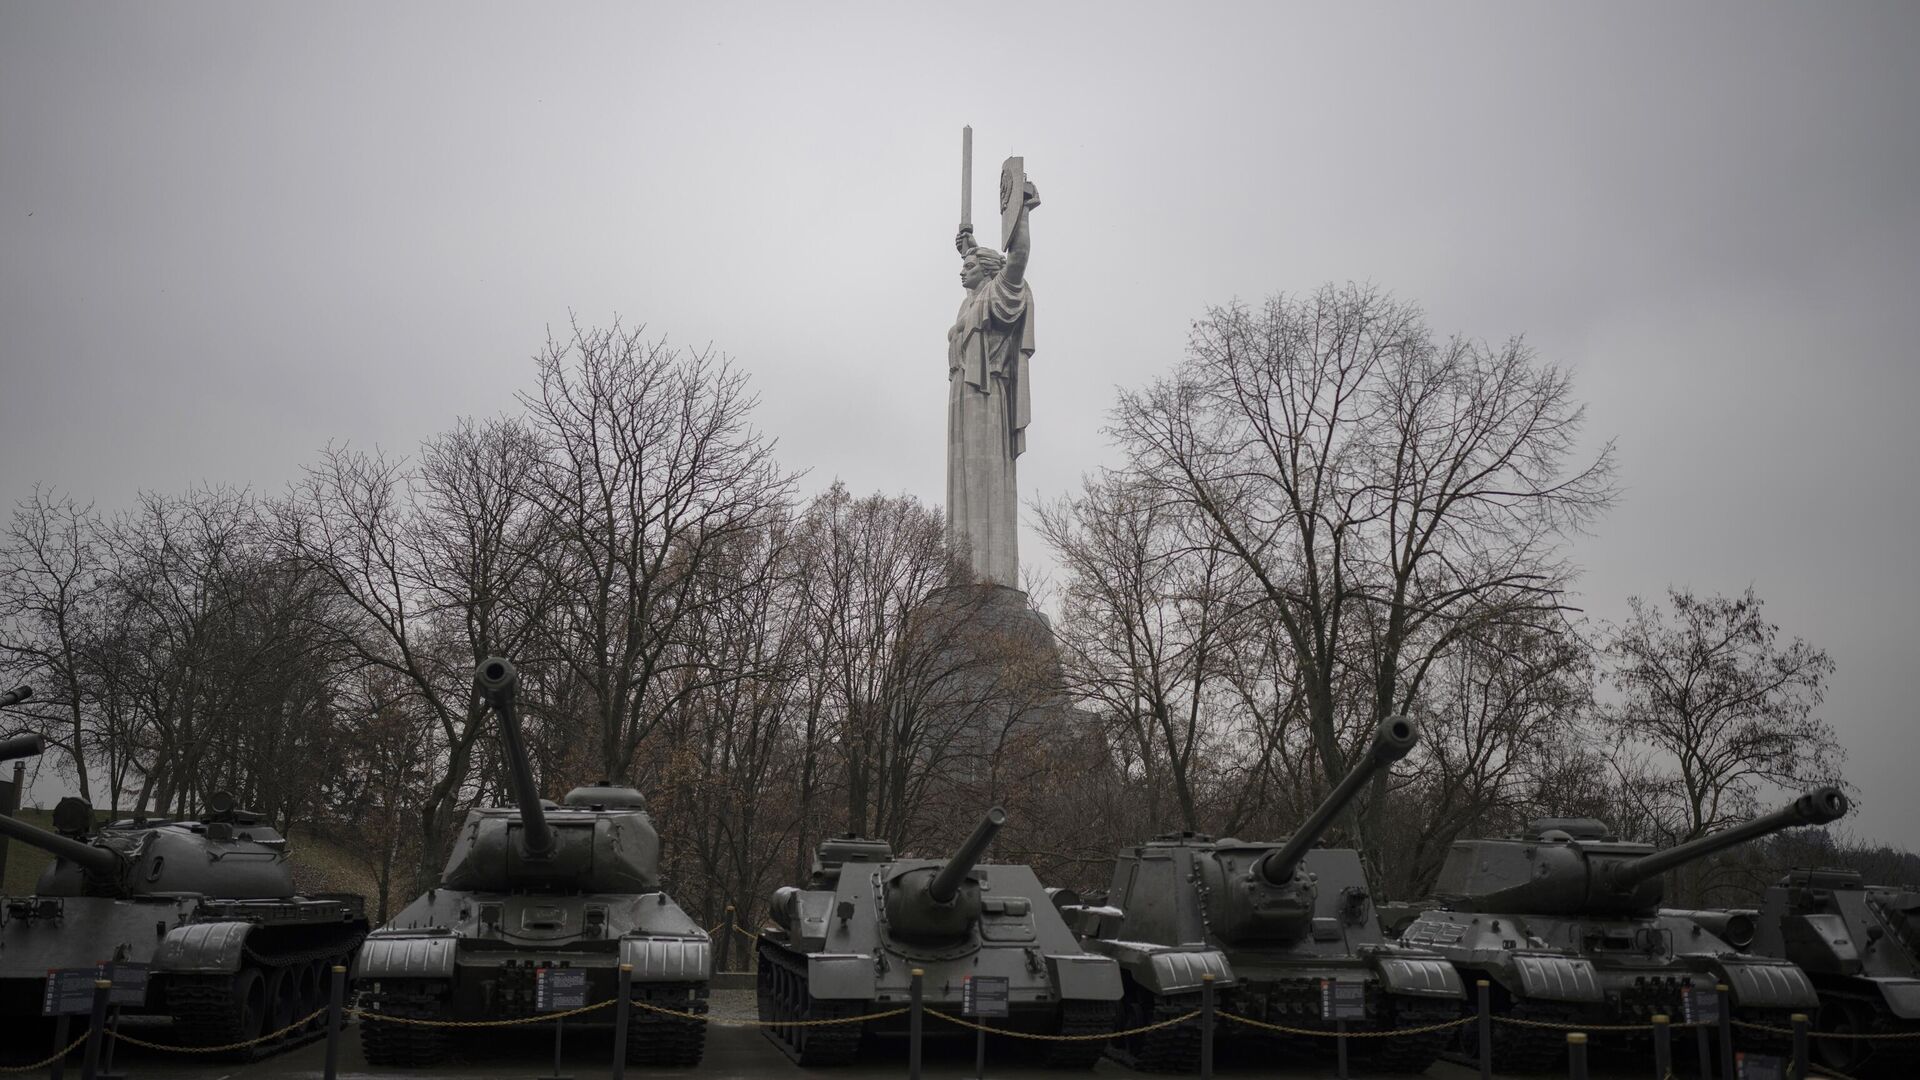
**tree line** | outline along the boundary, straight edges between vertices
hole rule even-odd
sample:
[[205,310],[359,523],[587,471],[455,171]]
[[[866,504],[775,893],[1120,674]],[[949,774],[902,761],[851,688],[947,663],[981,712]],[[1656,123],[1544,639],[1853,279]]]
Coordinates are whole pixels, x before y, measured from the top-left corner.
[[[1031,862],[1060,884],[1103,885],[1113,850],[1166,830],[1281,836],[1341,778],[1380,716],[1411,710],[1426,724],[1421,749],[1373,787],[1337,832],[1365,848],[1383,894],[1418,896],[1456,837],[1516,830],[1533,816],[1604,816],[1624,835],[1672,843],[1747,815],[1778,789],[1834,777],[1840,750],[1818,711],[1832,659],[1767,622],[1755,594],[1635,600],[1623,625],[1590,626],[1571,605],[1567,540],[1598,522],[1615,497],[1610,443],[1585,449],[1569,377],[1521,343],[1437,338],[1416,306],[1367,287],[1334,287],[1214,310],[1195,323],[1187,355],[1162,379],[1121,393],[1108,425],[1117,462],[1034,512],[1060,568],[1049,599],[1058,663],[1023,639],[984,652],[939,511],[908,495],[855,495],[837,483],[810,497],[753,420],[747,375],[728,359],[647,339],[642,329],[576,327],[544,344],[514,414],[459,422],[404,457],[330,446],[281,494],[213,488],[144,496],[112,515],[45,489],[20,501],[0,542],[0,664],[37,693],[0,725],[40,729],[57,748],[50,761],[84,798],[129,814],[192,816],[222,787],[282,824],[344,839],[365,859],[383,916],[433,881],[464,811],[507,795],[499,745],[471,683],[475,662],[494,653],[515,659],[536,775],[549,798],[602,777],[639,786],[663,836],[666,880],[684,905],[716,922],[730,904],[751,927],[773,886],[806,874],[813,844],[828,833],[859,831],[929,856],[959,840],[988,804],[1011,812],[996,858]],[[1699,894],[1725,884],[1703,871],[1684,886]]]

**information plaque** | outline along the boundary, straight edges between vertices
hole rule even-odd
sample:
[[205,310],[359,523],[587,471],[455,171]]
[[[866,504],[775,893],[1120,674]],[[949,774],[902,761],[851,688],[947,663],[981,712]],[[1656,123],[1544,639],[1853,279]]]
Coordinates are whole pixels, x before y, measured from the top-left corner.
[[538,969],[536,988],[536,1012],[555,1012],[584,1008],[587,1003],[588,989],[587,972],[583,969],[550,967]]
[[96,978],[110,980],[112,987],[109,994],[109,1004],[124,1006],[141,1007],[146,1004],[150,973],[149,966],[141,963],[125,962],[109,962],[100,965]]
[[1341,982],[1335,979],[1322,979],[1321,990],[1323,1019],[1331,1021],[1352,1020],[1364,1020],[1366,1016],[1366,1003],[1365,984],[1360,982]]
[[1006,976],[968,976],[963,983],[963,1015],[978,1017],[1005,1017],[1009,1015],[1009,980]]
[[55,969],[47,972],[43,996],[43,1016],[91,1014],[96,980],[101,977],[95,968],[80,969]]

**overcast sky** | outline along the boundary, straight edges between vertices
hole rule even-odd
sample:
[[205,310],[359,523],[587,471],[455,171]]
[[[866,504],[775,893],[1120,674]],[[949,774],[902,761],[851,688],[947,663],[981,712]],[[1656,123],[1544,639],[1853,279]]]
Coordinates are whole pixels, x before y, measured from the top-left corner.
[[[956,309],[959,130],[974,125],[979,218],[990,221],[999,160],[1021,153],[1045,201],[1033,218],[1038,344],[1023,498],[1058,496],[1113,455],[1100,430],[1117,385],[1140,385],[1180,359],[1189,321],[1211,305],[1355,278],[1424,304],[1436,331],[1496,339],[1523,333],[1544,360],[1573,368],[1594,439],[1617,437],[1624,498],[1574,552],[1586,570],[1578,603],[1601,619],[1676,582],[1710,593],[1755,587],[1782,628],[1831,650],[1839,663],[1825,710],[1849,751],[1860,835],[1911,845],[1920,807],[1914,678],[1920,667],[1919,369],[1910,328],[1920,289],[1920,12],[1914,4],[1307,5],[480,5],[119,5],[0,1],[0,503],[45,482],[114,510],[140,491],[222,482],[277,493],[330,440],[405,452],[458,417],[510,411],[548,326],[621,319],[736,358],[764,396],[757,418],[808,483],[944,498],[945,331]],[[1045,572],[1047,553],[1027,529],[1023,561]]]

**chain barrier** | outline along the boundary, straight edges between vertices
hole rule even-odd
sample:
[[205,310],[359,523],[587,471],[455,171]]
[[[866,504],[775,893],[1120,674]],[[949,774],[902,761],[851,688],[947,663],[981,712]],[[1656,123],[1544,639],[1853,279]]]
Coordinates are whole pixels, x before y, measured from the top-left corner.
[[534,1014],[514,1018],[494,1020],[441,1020],[384,1014],[353,1007],[343,1008],[343,1015],[367,1021],[427,1027],[472,1028],[497,1028],[539,1023],[584,1014],[616,1005],[614,998],[569,1010]]
[[1409,1028],[1381,1030],[1350,1030],[1342,1032],[1336,1030],[1296,1028],[1266,1022],[1219,1010],[1218,1016],[1249,1026],[1284,1034],[1317,1037],[1358,1039],[1409,1036],[1429,1033],[1457,1028],[1477,1021],[1477,1016],[1469,1016],[1443,1022]]
[[904,1014],[910,1011],[909,1006],[867,1015],[803,1020],[765,1021],[756,1019],[721,1017],[672,1009],[634,999],[630,1004],[636,1008],[681,1019],[701,1021],[713,1025],[743,1027],[810,1027],[857,1023],[888,1018]]
[[1065,1042],[1100,1041],[1136,1035],[1184,1023],[1201,1015],[1201,1010],[1195,1010],[1184,1015],[1137,1028],[1127,1030],[1064,1035],[1026,1032],[1004,1028],[993,1027],[966,1020],[933,1008],[924,1008],[925,1013],[965,1028],[1032,1041]]
[[327,1007],[323,1007],[275,1031],[244,1041],[212,1046],[169,1044],[152,1042],[109,1028],[105,1032],[106,1036],[133,1045],[148,1049],[187,1054],[223,1053],[255,1046],[276,1040],[307,1025],[328,1012]]
[[11,1066],[0,1066],[0,1073],[20,1073],[34,1071],[47,1067],[70,1054],[86,1042],[88,1036],[84,1033],[66,1047],[37,1062]]
[[[1602,1024],[1557,1022],[1537,1020],[1490,1014],[1490,1019],[1495,1022],[1515,1026],[1560,1030],[1574,1032],[1650,1032],[1657,1026],[1651,1023],[1635,1024]],[[1701,1028],[1712,1028],[1717,1025],[1709,1022],[1694,1021],[1690,1022],[1671,1022],[1666,1026],[1673,1031]]]
[[[1808,1037],[1842,1040],[1874,1041],[1881,1040],[1903,1040],[1920,1038],[1920,1031],[1876,1033],[1828,1032],[1808,1030]],[[1735,1019],[1731,1021],[1733,1026],[1771,1034],[1792,1035],[1793,1030]]]

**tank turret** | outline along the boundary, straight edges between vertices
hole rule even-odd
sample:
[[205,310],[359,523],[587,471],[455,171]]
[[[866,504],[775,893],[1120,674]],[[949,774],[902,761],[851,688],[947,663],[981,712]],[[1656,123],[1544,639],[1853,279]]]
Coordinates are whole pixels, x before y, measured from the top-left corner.
[[966,935],[980,914],[978,887],[967,880],[1007,818],[1004,811],[997,807],[990,809],[967,840],[942,866],[924,865],[896,870],[886,883],[885,911],[891,933],[903,939],[918,941],[948,940]]
[[1821,786],[1776,811],[1665,850],[1616,840],[1601,822],[1591,819],[1545,819],[1532,823],[1533,838],[1467,840],[1454,844],[1438,877],[1435,894],[1452,910],[1555,915],[1652,915],[1662,900],[1661,874],[1677,866],[1784,829],[1832,822],[1847,813],[1848,800],[1837,788]]

